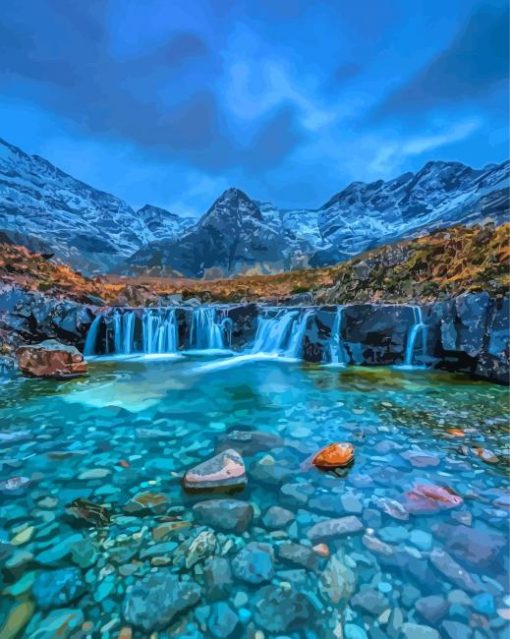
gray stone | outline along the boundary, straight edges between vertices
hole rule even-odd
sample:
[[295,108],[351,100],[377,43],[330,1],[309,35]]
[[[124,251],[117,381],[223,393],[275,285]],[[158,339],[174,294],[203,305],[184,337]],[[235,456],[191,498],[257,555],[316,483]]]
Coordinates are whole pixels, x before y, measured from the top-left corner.
[[307,535],[314,543],[342,537],[353,534],[360,533],[364,527],[361,521],[355,516],[348,516],[340,518],[331,519],[317,523],[308,531]]
[[262,519],[264,526],[270,529],[276,529],[283,528],[295,519],[294,513],[278,506],[271,506],[266,512]]
[[430,554],[430,560],[436,569],[454,585],[469,592],[475,593],[480,591],[480,587],[476,584],[470,574],[461,567],[446,551],[434,547]]
[[273,585],[263,586],[254,596],[254,621],[265,630],[271,633],[286,632],[301,628],[309,620],[313,612],[310,602],[303,593]]
[[215,529],[240,534],[246,531],[250,524],[253,518],[253,507],[248,503],[243,501],[232,499],[214,499],[209,501],[199,502],[193,506],[193,512],[195,517],[200,523],[208,525]]
[[388,526],[380,529],[378,533],[381,539],[386,542],[396,544],[403,542],[408,538],[409,534],[408,530],[403,526]]
[[421,625],[413,623],[404,623],[401,630],[402,634],[402,639],[440,639],[439,633],[433,628],[429,626]]
[[206,562],[204,569],[204,575],[207,595],[210,600],[215,600],[224,598],[228,595],[233,583],[232,575],[229,560],[222,557],[213,557]]
[[86,589],[81,572],[78,568],[71,567],[42,572],[37,575],[32,590],[33,595],[39,607],[45,609],[56,608],[64,606],[80,597],[84,594]]
[[175,565],[180,567],[184,566],[189,569],[197,563],[206,559],[215,553],[217,542],[213,530],[205,528],[197,531],[196,535],[184,541],[176,550],[173,557],[173,561]]
[[276,547],[279,559],[302,567],[308,570],[317,570],[320,563],[320,557],[310,548],[301,544],[286,542]]
[[168,569],[161,569],[156,572],[152,573],[137,581],[127,593],[123,603],[123,614],[126,621],[131,624],[148,632],[167,628],[176,616],[187,609],[193,606],[199,601],[201,592],[197,583],[190,581],[182,582]]
[[232,609],[228,603],[224,602],[219,602],[212,605],[207,627],[213,636],[219,639],[225,639],[232,636],[236,629],[239,623],[239,617]]
[[470,639],[472,636],[472,631],[469,626],[457,621],[447,620],[442,623],[441,628],[444,634],[447,639]]
[[425,621],[433,626],[435,626],[445,617],[449,607],[449,604],[444,597],[437,595],[431,595],[431,596],[420,598],[415,603],[415,607],[420,615]]
[[389,605],[388,599],[383,594],[376,590],[369,588],[367,588],[360,591],[350,599],[350,605],[355,608],[362,610],[364,613],[376,616],[380,615],[383,611],[387,609]]
[[320,577],[319,586],[320,591],[324,598],[331,601],[334,605],[338,605],[342,601],[347,601],[356,588],[356,577],[354,572],[346,564],[343,552],[339,551],[331,556],[323,572]]
[[251,542],[234,557],[232,564],[232,570],[235,577],[243,581],[253,584],[259,584],[272,579],[274,575],[274,564],[272,547],[270,545],[256,542]]

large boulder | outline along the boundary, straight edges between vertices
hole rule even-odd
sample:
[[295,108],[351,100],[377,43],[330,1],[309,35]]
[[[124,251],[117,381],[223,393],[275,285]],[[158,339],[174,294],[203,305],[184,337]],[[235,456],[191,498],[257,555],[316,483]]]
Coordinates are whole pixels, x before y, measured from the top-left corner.
[[244,488],[247,483],[246,471],[243,459],[235,449],[227,449],[208,460],[198,465],[186,472],[183,480],[183,484],[186,489],[191,491],[214,490],[238,490]]
[[83,356],[76,347],[63,344],[55,340],[47,340],[35,345],[27,345],[19,347],[16,353],[18,361],[18,366],[20,370],[25,376],[32,377],[43,377],[61,379],[67,379],[83,375],[87,373],[87,365]]

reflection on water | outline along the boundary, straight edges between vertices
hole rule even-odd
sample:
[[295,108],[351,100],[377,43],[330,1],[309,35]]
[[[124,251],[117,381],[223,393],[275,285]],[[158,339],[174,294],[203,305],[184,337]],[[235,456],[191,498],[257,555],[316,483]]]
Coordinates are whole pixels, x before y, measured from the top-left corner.
[[[505,637],[510,610],[506,589],[508,510],[508,398],[506,389],[459,376],[398,369],[335,368],[250,356],[225,357],[224,353],[213,358],[196,355],[92,361],[88,378],[59,382],[17,379],[0,387],[0,554],[3,563],[0,608],[0,637],[47,637],[71,635],[120,637],[122,628],[132,627],[134,637],[148,637],[156,629],[161,637],[263,637],[339,638],[428,637]],[[186,495],[181,488],[182,473],[226,447],[236,448],[243,455],[248,475],[247,489],[234,495]],[[306,462],[312,454],[331,441],[351,441],[357,450],[353,467],[337,475],[314,470]],[[65,505],[81,497],[112,510],[112,522],[104,529],[81,525],[65,511]],[[210,499],[235,498],[238,510],[251,503],[255,517],[234,531],[225,531],[226,503],[211,502],[206,528],[194,504]],[[346,518],[359,520],[350,533],[317,534],[317,523]],[[157,580],[166,585],[155,606],[147,593],[158,592]],[[175,591],[173,573],[189,588]]]

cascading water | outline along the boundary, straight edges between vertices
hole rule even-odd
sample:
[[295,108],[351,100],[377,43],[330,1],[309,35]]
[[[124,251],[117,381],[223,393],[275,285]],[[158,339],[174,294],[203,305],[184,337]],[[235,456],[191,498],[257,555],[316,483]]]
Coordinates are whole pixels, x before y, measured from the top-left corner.
[[250,351],[254,354],[260,353],[267,354],[279,354],[284,352],[284,347],[287,342],[290,328],[298,314],[298,311],[279,311],[273,316],[258,316],[257,329],[253,345]]
[[413,306],[412,308],[414,321],[408,336],[405,353],[404,367],[413,367],[413,356],[418,335],[421,335],[422,345],[422,354],[426,355],[427,331],[427,325],[424,323],[422,309],[420,306]]
[[94,319],[88,331],[84,347],[84,355],[89,356],[94,355],[96,350],[96,346],[99,328],[103,319],[103,315],[98,314]]
[[336,365],[343,366],[347,366],[347,360],[342,338],[341,335],[342,320],[343,314],[343,306],[338,306],[332,329],[329,343],[330,359],[330,363]]
[[205,350],[221,350],[225,348],[224,335],[227,317],[222,309],[218,310],[214,307],[200,307],[193,309],[190,338],[190,342],[192,349]]
[[285,351],[285,356],[295,358],[300,357],[303,349],[303,341],[309,318],[313,312],[313,310],[309,309],[298,318],[296,320],[291,329],[291,337],[287,348]]
[[175,309],[146,309],[143,314],[142,321],[142,336],[143,352],[147,354],[156,354],[173,353],[177,351],[177,325]]

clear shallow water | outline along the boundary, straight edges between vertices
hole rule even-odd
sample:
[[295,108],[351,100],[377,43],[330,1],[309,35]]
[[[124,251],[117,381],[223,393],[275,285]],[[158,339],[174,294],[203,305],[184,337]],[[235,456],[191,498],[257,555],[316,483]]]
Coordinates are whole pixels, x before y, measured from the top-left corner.
[[[406,370],[317,367],[267,358],[232,360],[220,357],[125,358],[115,361],[93,361],[88,378],[60,383],[19,378],[0,387],[0,447],[1,481],[18,476],[30,480],[19,487],[2,484],[0,531],[3,570],[0,614],[19,634],[1,628],[0,637],[42,637],[67,636],[116,637],[127,624],[122,610],[128,589],[146,575],[176,573],[184,584],[197,583],[200,591],[157,637],[253,637],[360,638],[507,637],[510,612],[507,587],[508,476],[508,389],[451,375]],[[247,467],[248,487],[241,493],[189,496],[180,487],[183,473],[227,445],[240,449]],[[198,551],[189,545],[205,529],[194,520],[194,503],[224,496],[251,503],[256,515],[245,533],[236,535],[206,528],[207,544]],[[307,458],[330,441],[350,441],[356,446],[355,465],[337,476],[308,467]],[[114,513],[111,524],[103,529],[80,527],[66,515],[64,506],[78,496],[109,505]],[[362,529],[322,540],[308,534],[317,522],[351,516],[360,519]],[[463,498],[451,509],[439,500],[415,499],[408,492],[427,485],[447,487]],[[126,512],[125,506],[136,494],[148,491],[162,496],[155,512]],[[235,557],[251,542],[267,544],[251,555],[260,582],[250,583],[238,576],[251,556]],[[157,621],[164,604],[147,607],[147,618]],[[142,623],[132,631],[134,637],[150,637],[151,630]],[[472,450],[476,447],[488,450],[486,463]],[[212,578],[211,557],[223,558]],[[291,512],[266,515],[274,505]],[[252,431],[251,441],[235,431]]]

